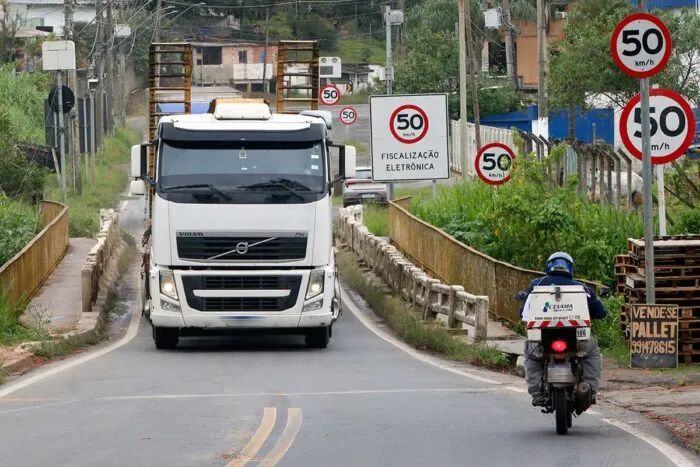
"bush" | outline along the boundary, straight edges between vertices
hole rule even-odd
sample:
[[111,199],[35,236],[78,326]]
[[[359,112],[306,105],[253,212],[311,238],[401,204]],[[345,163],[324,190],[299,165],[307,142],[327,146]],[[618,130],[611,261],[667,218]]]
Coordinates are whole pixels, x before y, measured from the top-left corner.
[[577,261],[577,276],[614,286],[614,256],[626,253],[626,240],[630,237],[639,237],[644,233],[640,215],[627,213],[612,206],[605,206],[589,203],[577,194],[574,181],[566,186],[548,190],[544,166],[532,157],[524,158],[514,171],[511,182],[496,188],[477,182],[456,185],[453,189],[441,191],[437,201],[415,200],[411,211],[420,218],[440,228],[465,243],[497,259],[530,269],[541,270],[546,259],[553,251],[568,251]]
[[39,230],[39,218],[37,209],[25,203],[10,200],[0,194],[0,265],[4,264],[8,261],[23,248],[36,235]]

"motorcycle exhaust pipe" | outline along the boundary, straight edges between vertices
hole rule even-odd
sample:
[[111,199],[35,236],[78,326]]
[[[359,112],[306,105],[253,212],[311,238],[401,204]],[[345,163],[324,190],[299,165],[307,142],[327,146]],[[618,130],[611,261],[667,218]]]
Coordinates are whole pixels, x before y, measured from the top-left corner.
[[576,412],[577,415],[579,415],[587,410],[592,404],[592,389],[590,385],[585,382],[580,382],[576,387],[574,393],[574,397]]

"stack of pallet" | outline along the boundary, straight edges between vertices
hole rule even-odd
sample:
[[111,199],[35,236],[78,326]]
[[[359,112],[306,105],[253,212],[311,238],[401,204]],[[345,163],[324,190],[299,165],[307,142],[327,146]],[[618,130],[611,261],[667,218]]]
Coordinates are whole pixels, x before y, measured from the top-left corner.
[[[676,236],[656,237],[654,241],[654,264],[656,299],[657,304],[673,304],[679,306],[679,363],[685,364],[700,363],[700,234],[690,236]],[[617,256],[616,263],[617,292],[625,295],[625,305],[621,311],[621,324],[626,336],[629,337],[627,329],[631,314],[631,304],[646,304],[645,279],[645,245],[643,240],[628,239],[628,255]]]

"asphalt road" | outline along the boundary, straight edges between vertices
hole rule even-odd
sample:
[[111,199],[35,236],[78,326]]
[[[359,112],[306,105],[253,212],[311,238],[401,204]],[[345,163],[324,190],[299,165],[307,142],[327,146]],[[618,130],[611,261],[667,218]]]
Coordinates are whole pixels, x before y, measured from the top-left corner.
[[[543,415],[531,406],[520,379],[480,372],[467,367],[437,362],[398,347],[357,299],[347,303],[346,312],[336,325],[329,349],[307,350],[299,337],[278,337],[186,339],[176,351],[156,351],[147,322],[141,321],[135,306],[137,274],[134,268],[120,289],[121,306],[130,313],[113,322],[118,339],[89,352],[43,368],[0,386],[0,466],[33,466],[270,466],[325,467],[392,466],[642,466],[657,467],[694,465],[698,460],[658,440],[665,435],[641,419],[602,405],[596,407],[601,413],[577,419],[569,436],[556,436],[553,417]],[[141,231],[142,202],[132,200],[121,215],[122,224],[133,233]],[[677,457],[675,463],[647,442],[610,424],[624,421],[626,427],[650,433],[651,441]]]

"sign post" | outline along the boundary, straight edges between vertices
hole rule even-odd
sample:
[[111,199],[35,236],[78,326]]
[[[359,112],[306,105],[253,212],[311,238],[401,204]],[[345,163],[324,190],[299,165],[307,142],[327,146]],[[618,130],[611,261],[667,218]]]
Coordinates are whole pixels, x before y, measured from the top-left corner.
[[349,127],[356,122],[357,118],[357,111],[353,107],[348,106],[341,108],[339,117],[341,122],[345,125],[345,140],[347,141],[349,138]]
[[421,94],[411,95],[369,96],[370,114],[372,177],[374,181],[391,183],[404,181],[449,179],[449,130],[447,106],[447,94]]
[[678,368],[678,325],[679,307],[675,305],[654,305],[638,304],[632,306],[630,341],[631,357],[631,368]]
[[641,0],[639,5],[641,13],[632,14],[619,23],[613,33],[611,43],[611,52],[616,63],[621,70],[630,76],[641,79],[640,94],[641,107],[638,121],[641,125],[641,141],[643,160],[645,256],[646,301],[651,304],[655,303],[653,242],[654,233],[652,195],[651,190],[652,178],[650,110],[649,99],[649,78],[664,69],[671,53],[672,45],[670,33],[662,21],[646,12],[646,0]]
[[63,70],[75,70],[76,66],[75,51],[75,46],[73,41],[46,41],[42,43],[42,63],[43,71],[56,71],[57,84],[56,89],[58,104],[57,112],[58,116],[59,151],[61,163],[61,186],[64,202],[67,203],[66,173],[65,153],[64,149],[65,145],[64,110],[64,89],[62,77]]

